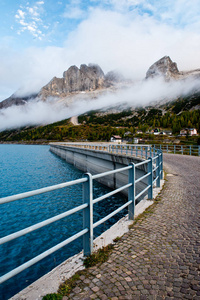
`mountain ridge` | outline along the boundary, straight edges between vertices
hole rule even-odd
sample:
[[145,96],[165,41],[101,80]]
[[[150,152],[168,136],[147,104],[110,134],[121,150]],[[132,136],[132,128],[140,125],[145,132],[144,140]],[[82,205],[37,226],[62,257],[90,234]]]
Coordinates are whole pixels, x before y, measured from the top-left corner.
[[68,68],[68,70],[64,71],[62,78],[54,77],[44,86],[40,90],[37,94],[33,94],[29,96],[19,97],[15,93],[8,98],[0,102],[0,109],[7,108],[13,105],[22,105],[26,104],[29,100],[36,99],[43,101],[45,101],[49,98],[58,98],[63,99],[69,97],[75,96],[80,93],[100,92],[104,90],[108,90],[110,88],[114,88],[115,85],[126,81],[124,79],[118,72],[112,71],[109,72],[105,75],[103,71],[98,64],[89,64],[88,66],[85,64],[81,64],[80,68],[74,65]]
[[173,80],[182,80],[190,77],[191,79],[193,76],[193,79],[198,78],[200,78],[200,69],[198,69],[187,71],[179,71],[178,67],[176,62],[173,62],[169,56],[164,56],[153,64],[151,65],[146,74],[145,80],[150,78],[152,79],[159,76],[163,77],[166,81]]
[[[76,96],[82,93],[86,94],[90,97],[91,92],[95,92],[97,94],[93,97],[98,97],[98,92],[100,95],[104,91],[115,90],[120,89],[123,85],[128,86],[133,85],[133,81],[126,79],[120,74],[114,71],[110,71],[105,75],[100,66],[96,64],[81,64],[79,68],[75,65],[68,68],[68,70],[64,71],[62,78],[53,77],[47,84],[40,89],[39,93],[23,97],[16,96],[16,92],[8,98],[0,102],[0,109],[4,109],[14,105],[23,105],[33,99],[38,99],[38,101],[45,101],[49,98],[57,99],[65,99],[68,106],[73,101],[73,96],[76,101]],[[184,80],[188,78],[195,79],[200,79],[200,69],[197,69],[189,71],[179,71],[176,63],[172,61],[169,56],[164,56],[149,67],[146,74],[145,80],[154,79],[157,77],[162,77],[165,81],[180,80]]]
[[[52,112],[56,107],[55,114],[65,108],[63,117],[57,120],[65,119],[68,116],[73,116],[73,112],[79,115],[84,112],[91,110],[91,107],[97,107],[101,110],[100,114],[106,115],[111,114],[119,114],[126,109],[136,110],[138,105],[142,108],[153,107],[156,109],[170,101],[176,100],[179,96],[183,98],[190,95],[190,99],[194,94],[194,98],[198,100],[191,106],[193,110],[199,109],[199,96],[195,96],[195,93],[200,91],[200,69],[185,72],[179,71],[176,63],[172,61],[169,56],[164,56],[153,64],[147,71],[145,79],[137,84],[130,80],[127,80],[117,73],[112,71],[105,75],[102,69],[97,64],[81,65],[80,68],[72,65],[68,70],[64,72],[62,78],[53,77],[51,81],[41,88],[40,92],[34,95],[23,97],[18,97],[13,95],[0,103],[0,108],[5,109],[11,106],[27,105],[27,109],[18,111],[26,112],[31,107],[36,104],[40,107],[48,108],[47,111]],[[33,118],[30,122],[20,122],[27,125],[44,124],[53,123],[49,121],[42,121],[37,122]],[[159,98],[154,99],[157,94],[152,90],[162,87],[165,81],[164,93],[159,93]],[[186,81],[189,77],[191,82],[195,79],[194,84],[184,90]],[[177,81],[179,88],[181,82],[181,93],[172,93],[174,88],[177,88]],[[7,112],[0,109],[0,115],[5,118]],[[190,106],[190,102],[184,104],[187,110]],[[148,97],[149,102],[143,100],[143,97]],[[80,111],[79,106],[83,105],[85,108]],[[92,101],[98,99],[98,103]],[[191,100],[187,97],[186,102]],[[139,99],[137,101],[137,95],[139,95]],[[73,110],[74,106],[77,109]],[[166,94],[170,96],[165,97]]]

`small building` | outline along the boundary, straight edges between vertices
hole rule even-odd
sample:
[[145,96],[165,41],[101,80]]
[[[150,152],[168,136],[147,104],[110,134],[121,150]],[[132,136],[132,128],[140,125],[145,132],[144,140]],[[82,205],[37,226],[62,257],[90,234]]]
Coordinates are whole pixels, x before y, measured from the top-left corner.
[[124,136],[128,136],[133,135],[130,131],[128,131],[124,133]]
[[199,134],[197,133],[197,129],[195,128],[189,128],[189,135],[191,136]]
[[122,142],[122,138],[118,135],[113,135],[112,137],[111,135],[111,140],[109,141],[114,142],[121,143]]
[[198,134],[197,131],[197,129],[195,128],[185,128],[181,130],[180,133],[181,136],[187,136],[185,135],[193,136]]
[[142,130],[137,130],[136,134],[143,134]]
[[180,131],[180,135],[182,136],[186,136],[188,132],[187,129],[183,129],[181,130]]
[[155,135],[159,135],[160,133],[159,129],[157,128],[156,127],[153,131],[154,136]]

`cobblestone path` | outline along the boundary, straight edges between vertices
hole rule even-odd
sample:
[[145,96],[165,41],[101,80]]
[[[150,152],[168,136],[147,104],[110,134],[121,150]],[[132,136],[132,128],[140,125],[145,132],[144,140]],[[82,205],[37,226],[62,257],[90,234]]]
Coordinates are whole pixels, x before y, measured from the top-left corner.
[[144,215],[122,239],[115,244],[113,252],[109,255],[109,260],[101,265],[89,268],[86,275],[82,275],[69,296],[62,299],[113,299],[111,300],[123,299],[200,299],[200,158],[186,156],[165,154],[164,158],[167,182],[159,197],[157,202]]

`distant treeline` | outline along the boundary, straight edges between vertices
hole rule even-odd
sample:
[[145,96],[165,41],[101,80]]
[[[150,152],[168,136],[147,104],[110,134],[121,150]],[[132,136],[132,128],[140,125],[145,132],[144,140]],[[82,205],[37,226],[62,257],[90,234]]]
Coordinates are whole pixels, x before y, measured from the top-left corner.
[[130,127],[134,128],[138,128],[145,132],[150,128],[155,128],[157,127],[165,129],[171,129],[174,134],[178,134],[182,128],[196,128],[199,132],[200,126],[200,110],[189,111],[185,111],[177,115],[177,114],[173,112],[166,112],[164,115],[162,110],[153,108],[148,111],[144,109],[141,109],[134,113],[136,115],[132,116],[134,114],[129,111],[121,113],[109,114],[104,116],[100,116],[95,112],[91,112],[90,114],[81,116],[79,118],[79,122],[89,125],[92,124],[97,124],[108,125],[117,127],[118,126],[130,128]]
[[79,116],[78,120],[81,125],[77,126],[72,125],[69,120],[65,120],[44,126],[38,126],[21,128],[14,130],[8,130],[0,133],[0,141],[38,141],[61,141],[65,140],[70,141],[86,141],[84,140],[93,141],[101,140],[104,141],[109,141],[112,135],[119,135],[123,137],[127,131],[132,135],[136,133],[138,129],[145,133],[155,128],[159,128],[165,130],[171,130],[174,135],[179,134],[181,129],[186,128],[196,128],[199,134],[200,130],[200,105],[200,94],[196,93],[191,96],[186,98],[182,98],[164,105],[160,105],[159,108],[151,107],[124,110],[118,113],[109,113],[97,111],[92,111],[86,114]]
[[5,131],[0,133],[0,141],[38,141],[36,140],[44,141],[62,141],[66,140],[73,141],[79,140],[86,141],[86,140],[91,141],[101,140],[105,141],[109,141],[113,134],[119,135],[123,135],[127,128],[112,128],[111,126],[93,125],[84,125],[74,126],[70,124],[67,120],[65,125],[60,125],[58,122],[57,125],[53,124],[44,126],[40,126],[36,128],[22,128],[18,130]]

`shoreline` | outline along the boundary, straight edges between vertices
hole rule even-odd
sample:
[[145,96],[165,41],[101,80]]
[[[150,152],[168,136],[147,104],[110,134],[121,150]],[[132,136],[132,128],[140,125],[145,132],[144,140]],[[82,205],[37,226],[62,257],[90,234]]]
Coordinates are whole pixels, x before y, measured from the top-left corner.
[[24,141],[0,141],[0,144],[8,144],[9,146],[9,144],[13,145],[11,144],[15,145],[13,144],[20,145],[49,145],[49,143],[54,142],[56,141],[47,141],[49,142],[41,141],[26,141],[28,142]]

